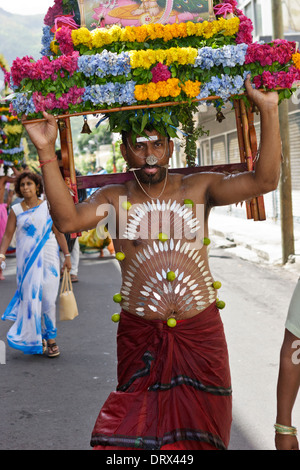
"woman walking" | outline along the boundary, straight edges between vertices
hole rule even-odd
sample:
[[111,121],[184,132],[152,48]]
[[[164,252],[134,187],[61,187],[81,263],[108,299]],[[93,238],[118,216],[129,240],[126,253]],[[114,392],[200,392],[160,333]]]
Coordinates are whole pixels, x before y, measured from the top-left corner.
[[71,269],[70,257],[65,236],[54,227],[47,205],[40,197],[43,192],[43,186],[41,178],[36,174],[29,172],[23,172],[17,178],[15,188],[17,195],[24,198],[22,202],[13,206],[8,218],[7,226],[0,247],[0,267],[5,259],[5,254],[14,233],[16,231],[17,288],[16,293],[3,314],[2,319],[14,322],[7,335],[8,344],[12,347],[20,350],[27,354],[41,354],[48,350],[48,357],[57,357],[60,352],[55,340],[57,332],[56,325],[56,299],[58,292],[60,275],[58,243],[65,256],[64,268]]

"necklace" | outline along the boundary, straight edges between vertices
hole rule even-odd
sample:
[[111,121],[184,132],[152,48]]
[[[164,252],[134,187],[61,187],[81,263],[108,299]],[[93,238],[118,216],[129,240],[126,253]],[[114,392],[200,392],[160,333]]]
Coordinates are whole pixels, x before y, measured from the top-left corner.
[[37,206],[38,205],[38,201],[37,199],[36,204],[35,202],[32,206],[28,206],[30,205],[26,204],[25,200],[24,203],[27,210],[28,210],[32,208]]
[[142,190],[146,195],[146,196],[152,200],[159,199],[161,197],[165,190],[167,181],[168,173],[168,171],[167,170],[166,175],[164,185],[162,190],[160,194],[156,197],[151,197],[145,190],[138,179],[136,175],[134,169],[133,172],[136,180],[138,184]]

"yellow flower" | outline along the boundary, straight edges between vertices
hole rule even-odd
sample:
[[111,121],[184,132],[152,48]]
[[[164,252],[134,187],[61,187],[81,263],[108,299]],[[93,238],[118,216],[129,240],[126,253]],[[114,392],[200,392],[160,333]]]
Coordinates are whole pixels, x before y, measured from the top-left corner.
[[123,30],[122,28],[120,39],[124,42],[134,42],[136,39],[135,28],[130,26],[126,26]]
[[23,131],[23,126],[20,124],[14,125],[6,124],[3,129],[4,133],[7,135],[14,135],[21,134]]
[[114,25],[107,30],[109,37],[110,35],[111,41],[112,42],[116,42],[120,40],[121,34],[121,29],[118,25]]
[[151,101],[157,101],[160,97],[155,83],[152,82],[147,85],[147,89],[148,99]]
[[181,86],[183,90],[188,97],[193,98],[197,97],[199,95],[200,91],[201,82],[197,81],[194,82],[189,80],[184,83],[181,84]]
[[300,69],[300,53],[298,52],[296,52],[296,53],[292,55],[292,59],[297,69]]
[[157,91],[160,96],[165,98],[169,96],[170,94],[169,87],[167,86],[165,81],[159,81],[161,82],[157,82],[156,85]]
[[98,28],[92,31],[91,30],[91,35],[92,47],[95,48],[100,48],[104,46],[105,44],[105,32],[104,28]]
[[226,36],[230,36],[235,35],[238,31],[239,29],[240,19],[236,17],[225,20],[223,34]]
[[148,96],[147,91],[147,85],[145,84],[143,85],[136,85],[135,88],[134,94],[135,98],[139,101],[143,101],[147,100]]
[[50,50],[56,55],[57,55],[59,51],[59,47],[54,39],[52,42],[51,40],[50,46]]
[[136,41],[141,43],[146,41],[146,39],[148,35],[147,29],[145,25],[143,25],[137,28],[136,29]]
[[87,28],[83,27],[80,28],[76,30],[72,30],[71,37],[72,35],[72,39],[74,46],[80,45],[85,45],[91,49],[92,45],[92,36],[90,32]]
[[179,86],[179,80],[175,78],[173,79],[168,79],[167,81],[163,81],[156,83],[151,82],[148,84],[140,85],[136,85],[135,90],[135,98],[139,101],[143,101],[147,100],[152,101],[157,101],[161,97],[165,98],[169,96],[174,97],[178,96],[181,92],[181,88]]
[[192,36],[196,34],[196,24],[190,21],[189,20],[186,24],[186,28],[187,34],[188,36]]
[[167,84],[169,91],[169,95],[172,97],[178,97],[181,92],[181,90],[179,86],[179,79],[175,78],[171,78],[167,80]]

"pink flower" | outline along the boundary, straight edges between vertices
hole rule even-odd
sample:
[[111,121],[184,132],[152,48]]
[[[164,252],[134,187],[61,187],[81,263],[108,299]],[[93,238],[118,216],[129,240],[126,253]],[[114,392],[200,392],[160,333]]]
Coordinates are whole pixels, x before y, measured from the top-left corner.
[[63,26],[56,33],[56,39],[59,44],[60,49],[61,53],[66,55],[70,55],[74,52],[74,47],[71,35],[71,31],[72,31],[69,27]]
[[170,77],[171,79],[171,73],[166,65],[162,64],[163,63],[158,63],[156,66],[151,69],[152,77],[152,82],[156,83],[160,81],[167,81]]
[[237,5],[237,2],[234,0],[230,1],[232,2],[221,3],[215,6],[214,8],[214,12],[216,16],[225,16],[229,13],[233,13]]
[[253,39],[252,35],[253,29],[253,25],[251,20],[244,15],[243,14],[239,16],[240,22],[239,31],[236,39],[236,43],[239,44],[243,43],[250,44],[252,43]]
[[54,6],[49,8],[47,13],[44,19],[44,24],[52,27],[55,21],[55,17],[63,14],[63,1],[61,0],[55,0]]
[[21,59],[20,58],[16,58],[13,63],[11,69],[11,75],[13,82],[14,85],[18,87],[20,84],[23,78],[28,76],[30,75],[30,71],[32,67],[32,64],[34,61],[33,57],[26,56]]
[[54,93],[50,93],[46,96],[44,96],[39,92],[34,92],[32,95],[33,101],[37,112],[46,110],[50,110],[59,109],[68,110],[70,104],[80,104],[82,101],[82,96],[85,90],[84,88],[79,88],[76,86],[72,86],[67,93],[62,94],[62,96],[57,99]]
[[262,80],[260,75],[258,75],[253,78],[253,82],[256,88],[257,89],[261,88],[262,84]]
[[272,73],[268,71],[264,71],[262,75],[262,82],[263,86],[267,87],[267,88],[271,89],[275,88],[277,84],[276,80],[276,76],[272,74]]

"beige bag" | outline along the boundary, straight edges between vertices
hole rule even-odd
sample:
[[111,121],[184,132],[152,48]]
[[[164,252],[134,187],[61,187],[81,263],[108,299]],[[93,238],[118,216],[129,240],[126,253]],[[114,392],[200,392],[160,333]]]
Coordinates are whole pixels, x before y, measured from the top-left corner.
[[60,292],[59,299],[59,315],[61,321],[72,320],[78,315],[78,310],[76,300],[73,291],[72,283],[71,279],[70,272],[65,268],[63,275]]

